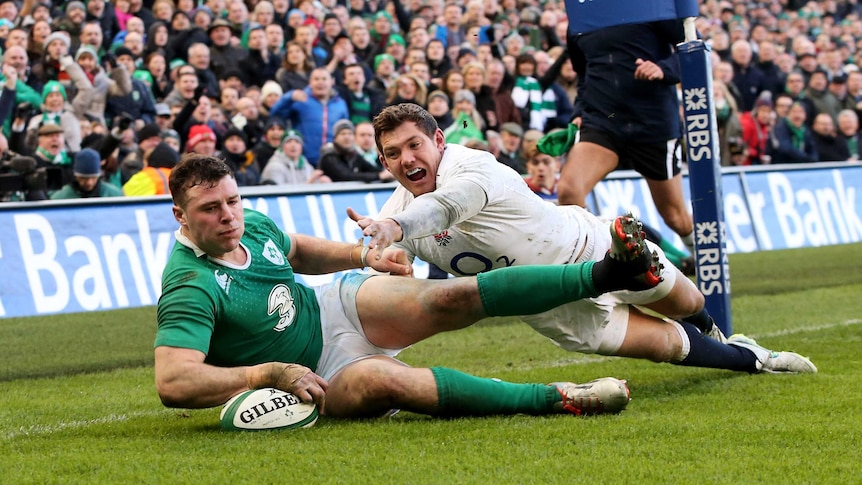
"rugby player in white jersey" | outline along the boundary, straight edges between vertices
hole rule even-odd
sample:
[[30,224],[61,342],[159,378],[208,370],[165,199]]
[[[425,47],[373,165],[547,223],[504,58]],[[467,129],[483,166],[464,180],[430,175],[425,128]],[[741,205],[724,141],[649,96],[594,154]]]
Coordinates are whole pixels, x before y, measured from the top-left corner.
[[[410,103],[387,107],[374,120],[375,134],[381,161],[400,184],[375,220],[348,209],[348,213],[370,239],[369,246],[379,250],[393,244],[418,258],[436,265],[455,276],[470,276],[508,266],[564,264],[603,260],[614,242],[621,243],[623,234],[639,223],[632,217],[621,217],[612,224],[577,206],[558,206],[538,198],[516,172],[496,161],[490,153],[445,143],[443,134],[428,111]],[[646,242],[662,262],[661,283],[645,291],[616,291],[593,298],[572,302],[544,313],[521,317],[534,329],[569,351],[648,359],[657,362],[749,372],[817,372],[810,360],[793,352],[773,352],[740,335],[725,339],[704,309],[704,299],[698,288],[668,261],[659,247]],[[637,309],[634,305],[643,306],[669,318],[656,318]]]
[[[344,417],[376,416],[395,408],[438,416],[479,416],[522,413],[537,415],[555,413],[592,414],[620,412],[630,402],[626,382],[610,377],[584,383],[520,384],[473,376],[446,367],[412,368],[394,359],[401,349],[441,332],[460,329],[488,316],[511,316],[546,311],[566,302],[623,288],[642,289],[658,283],[657,268],[637,233],[625,233],[611,256],[599,262],[589,261],[582,264],[514,267],[466,278],[431,281],[348,272],[328,284],[312,288],[297,282],[294,273],[321,274],[368,266],[382,272],[409,276],[413,271],[403,251],[378,249],[283,232],[270,217],[243,207],[232,169],[218,158],[188,153],[171,173],[170,181],[177,240],[165,267],[157,313],[158,325],[154,347],[156,390],[165,406],[199,408],[220,405],[245,390],[274,387],[319,404],[324,415]],[[528,300],[519,297],[532,290],[538,295]]]

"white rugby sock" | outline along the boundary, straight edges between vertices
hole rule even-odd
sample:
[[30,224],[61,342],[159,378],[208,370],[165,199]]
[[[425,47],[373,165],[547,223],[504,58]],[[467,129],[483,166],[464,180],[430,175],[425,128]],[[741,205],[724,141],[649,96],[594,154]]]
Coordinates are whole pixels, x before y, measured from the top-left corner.
[[685,245],[692,256],[695,254],[695,249],[694,230],[686,236],[680,236],[682,241]]
[[681,345],[680,349],[679,354],[671,358],[670,362],[675,363],[683,361],[689,354],[691,347],[691,343],[688,334],[680,323],[674,320],[670,320],[670,322],[674,327],[677,331],[680,337],[681,341]]

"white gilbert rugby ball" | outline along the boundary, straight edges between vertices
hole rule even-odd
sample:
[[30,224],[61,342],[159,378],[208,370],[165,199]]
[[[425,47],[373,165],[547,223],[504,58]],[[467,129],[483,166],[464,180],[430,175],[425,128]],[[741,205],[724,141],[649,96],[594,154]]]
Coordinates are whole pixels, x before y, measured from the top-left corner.
[[220,419],[222,428],[226,430],[255,430],[288,429],[311,427],[316,423],[319,415],[317,407],[314,403],[303,403],[296,395],[273,388],[263,388],[246,391],[230,399],[224,406],[221,412]]

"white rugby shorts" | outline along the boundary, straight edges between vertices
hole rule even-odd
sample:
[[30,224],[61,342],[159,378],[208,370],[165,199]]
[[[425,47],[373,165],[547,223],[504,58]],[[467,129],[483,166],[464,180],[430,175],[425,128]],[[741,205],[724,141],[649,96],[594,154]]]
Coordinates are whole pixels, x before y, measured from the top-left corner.
[[320,310],[320,315],[323,337],[323,348],[315,373],[327,380],[331,379],[336,373],[351,363],[372,356],[383,355],[394,358],[402,349],[385,349],[371,344],[366,337],[360,323],[356,306],[356,297],[359,287],[372,275],[357,273],[347,273],[337,280],[325,285],[313,287]]
[[[650,241],[645,241],[650,249],[656,252],[665,269],[662,273],[664,280],[655,287],[645,291],[632,291],[622,290],[601,295],[599,297],[572,302],[540,314],[519,317],[541,334],[549,338],[555,343],[566,350],[590,354],[615,355],[622,344],[626,334],[629,315],[629,305],[647,304],[660,300],[669,294],[674,285],[677,273],[661,249]],[[595,217],[586,212],[581,218],[581,226],[586,239],[586,245],[578,258],[571,263],[603,260],[611,246],[611,238],[609,229],[611,221]],[[572,207],[572,210],[587,212],[583,209]]]

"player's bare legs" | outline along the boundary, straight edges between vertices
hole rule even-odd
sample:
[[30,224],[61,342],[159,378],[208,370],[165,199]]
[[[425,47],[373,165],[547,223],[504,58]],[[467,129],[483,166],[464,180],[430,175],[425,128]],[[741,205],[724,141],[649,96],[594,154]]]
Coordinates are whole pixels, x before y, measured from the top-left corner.
[[389,357],[378,356],[369,358],[350,364],[330,379],[325,402],[324,414],[339,417],[364,416],[379,416],[393,409],[406,409],[425,414],[435,414],[438,400],[437,385],[430,369],[409,367]]
[[630,393],[624,381],[612,378],[601,378],[582,384],[563,382],[548,384],[518,384],[472,376],[447,368],[413,368],[388,357],[378,356],[354,362],[343,369],[330,380],[323,410],[325,415],[337,417],[370,417],[381,416],[393,409],[400,409],[437,416],[479,416],[520,413],[531,414],[569,413],[577,415],[615,413],[622,411],[630,401]]
[[403,348],[442,332],[464,328],[487,316],[484,311],[475,278],[456,278],[444,280],[428,280],[400,277],[381,276],[367,279],[358,290],[356,297],[358,314],[368,340],[377,346],[385,348]]
[[562,167],[560,179],[558,183],[558,200],[560,205],[573,205],[586,206],[586,197],[600,181],[616,168],[619,162],[617,155],[613,151],[594,143],[588,142],[577,142],[568,153],[566,162]]
[[673,271],[677,272],[673,287],[669,293],[662,299],[652,303],[642,305],[656,312],[674,319],[681,319],[697,313],[704,308],[705,301],[704,297],[695,284],[678,269],[674,267],[664,267],[662,272]]
[[674,326],[664,320],[642,313],[633,306],[630,306],[628,324],[625,337],[621,346],[614,355],[622,357],[626,357],[647,359],[656,362],[671,362],[679,359],[683,344],[682,338]]
[[[511,266],[469,277],[444,280],[427,280],[388,276],[377,276],[364,279],[356,291],[356,310],[367,339],[376,346],[386,348],[403,348],[441,332],[461,329],[487,316],[512,316],[537,314],[570,302],[621,289],[642,290],[654,287],[661,281],[659,264],[652,251],[645,251],[642,237],[639,232],[634,249],[616,257],[613,253],[602,261],[565,265],[529,266]],[[523,294],[531,293],[533,297],[525,299]]]
[[668,180],[659,180],[645,179],[650,190],[653,200],[660,215],[666,224],[676,233],[683,237],[691,234],[693,230],[693,220],[686,203],[684,197],[681,174],[679,174]]

